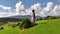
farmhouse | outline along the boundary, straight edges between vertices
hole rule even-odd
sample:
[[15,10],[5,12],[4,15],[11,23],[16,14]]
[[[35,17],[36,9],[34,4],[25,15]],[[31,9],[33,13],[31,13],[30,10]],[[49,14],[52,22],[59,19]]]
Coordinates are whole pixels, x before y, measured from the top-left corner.
[[45,18],[51,19],[55,19],[57,17],[53,16],[48,16]]

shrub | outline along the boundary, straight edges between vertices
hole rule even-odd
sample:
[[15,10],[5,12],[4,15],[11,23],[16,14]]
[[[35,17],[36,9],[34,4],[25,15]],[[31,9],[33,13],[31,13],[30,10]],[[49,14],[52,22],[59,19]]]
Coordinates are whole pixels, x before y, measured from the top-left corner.
[[29,28],[31,25],[32,27],[31,22],[29,19],[25,18],[24,20],[23,18],[21,25],[20,23],[20,28]]
[[0,30],[4,29],[4,27],[1,27]]
[[21,24],[19,23],[15,25],[19,26]]
[[10,23],[8,23],[8,26],[10,26]]
[[11,24],[11,27],[16,27],[16,25],[15,24]]
[[41,20],[43,20],[43,18],[38,18],[40,19],[36,19],[36,21]]

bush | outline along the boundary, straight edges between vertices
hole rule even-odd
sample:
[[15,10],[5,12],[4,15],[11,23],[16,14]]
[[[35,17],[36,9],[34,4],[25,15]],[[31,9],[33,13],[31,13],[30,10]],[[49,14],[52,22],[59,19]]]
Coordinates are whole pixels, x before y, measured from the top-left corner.
[[15,25],[19,26],[21,24],[19,23]]
[[36,21],[41,20],[43,20],[43,18],[38,18],[40,19],[36,19]]
[[4,29],[4,27],[1,27],[0,30]]
[[10,26],[10,23],[8,23],[8,26]]
[[15,27],[17,26],[13,24],[13,25],[10,26]]
[[27,19],[23,19],[21,25],[20,23],[20,28],[30,28],[28,27],[32,26],[31,21],[30,20],[26,18]]

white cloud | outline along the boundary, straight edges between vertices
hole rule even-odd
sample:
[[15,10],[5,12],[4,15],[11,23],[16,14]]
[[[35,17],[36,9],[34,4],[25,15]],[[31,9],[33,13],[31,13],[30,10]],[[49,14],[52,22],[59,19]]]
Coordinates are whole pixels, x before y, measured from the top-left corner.
[[[58,14],[59,12],[60,11],[59,8],[60,6],[58,7],[55,6],[53,10],[53,6],[54,6],[53,2],[48,2],[46,7],[45,7],[43,9],[40,7],[41,4],[40,3],[38,3],[31,6],[31,8],[29,8],[26,10],[26,14],[28,14],[31,15],[32,13],[31,13],[34,8],[36,15],[41,16],[41,17],[45,17],[49,15],[51,16],[53,15],[54,16],[55,15],[55,16],[60,14]],[[56,12],[56,11],[58,11]],[[29,11],[29,12],[28,11]],[[52,13],[53,12],[53,13]],[[57,12],[58,12],[58,13]],[[57,14],[56,13],[57,13]]]
[[46,7],[44,7],[42,11],[44,12],[46,16],[49,15],[50,11],[51,12],[53,6],[53,2],[48,2]]
[[11,9],[13,8],[5,6],[4,5],[0,5],[0,8],[4,9],[2,10],[7,10],[9,12],[0,12],[0,17],[4,17],[11,16],[10,13],[11,15]]
[[0,17],[8,17],[8,12],[0,12]]
[[26,15],[31,15],[32,14],[31,11],[32,11],[31,8],[29,8],[24,11],[26,11]]
[[36,15],[43,17],[45,17],[49,15],[52,16],[56,16],[60,15],[60,5],[55,5],[55,7],[52,6],[54,6],[53,2],[48,2],[46,7],[43,7],[43,9],[39,6],[42,4],[39,3],[32,5],[31,8],[30,8],[26,11],[30,11],[26,13],[29,13],[31,16],[31,12],[34,8]]
[[59,16],[60,14],[60,7],[59,9],[60,6],[59,5],[55,5],[54,9],[50,12],[50,15],[55,16]]
[[39,12],[42,10],[40,6],[42,4],[38,3],[31,6],[31,12],[34,8],[36,15],[39,15]]
[[44,8],[43,9],[43,10],[48,12],[52,9],[53,3],[52,2],[48,2],[46,7]]
[[44,17],[46,17],[50,11],[51,11],[53,6],[53,2],[48,2],[46,7],[45,7],[42,9],[40,5],[42,4],[39,3],[32,5],[30,9],[28,10],[30,13],[31,15],[31,12],[34,8],[36,15]]
[[37,15],[43,17],[45,17],[49,15],[53,16],[57,16],[60,15],[60,5],[56,5],[54,6],[53,2],[48,2],[46,6],[46,7],[41,8],[41,4],[39,3],[37,3],[31,6],[30,8],[26,9],[25,10],[24,6],[20,0],[17,4],[16,2],[15,9],[16,13],[14,12],[10,12],[11,10],[9,9],[13,9],[11,7],[7,7],[7,6],[0,5],[1,8],[3,8],[3,10],[9,10],[9,12],[0,12],[0,17],[12,16],[17,15],[31,15],[32,13],[33,8],[34,9],[36,14]]
[[20,0],[17,4],[16,2],[15,8],[16,6],[16,15],[20,15],[20,12],[21,14],[23,10],[24,12],[24,6]]
[[1,8],[5,10],[10,10],[11,8],[12,7],[3,6],[5,5],[0,5]]

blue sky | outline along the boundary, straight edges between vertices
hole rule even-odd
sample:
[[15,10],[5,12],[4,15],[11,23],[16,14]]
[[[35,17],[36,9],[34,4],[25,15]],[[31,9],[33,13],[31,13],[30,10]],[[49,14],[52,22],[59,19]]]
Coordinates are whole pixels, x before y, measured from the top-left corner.
[[30,6],[36,3],[41,3],[41,7],[47,6],[46,5],[46,3],[49,2],[53,2],[55,4],[60,4],[60,0],[0,0],[0,5],[9,6],[13,8],[15,8],[15,4],[20,1],[24,4],[25,8],[27,8],[32,7]]

